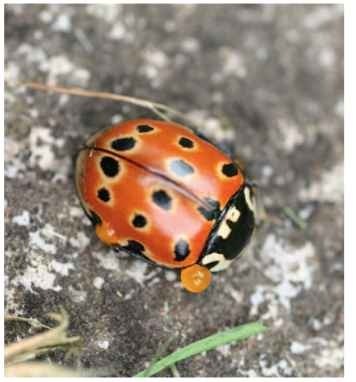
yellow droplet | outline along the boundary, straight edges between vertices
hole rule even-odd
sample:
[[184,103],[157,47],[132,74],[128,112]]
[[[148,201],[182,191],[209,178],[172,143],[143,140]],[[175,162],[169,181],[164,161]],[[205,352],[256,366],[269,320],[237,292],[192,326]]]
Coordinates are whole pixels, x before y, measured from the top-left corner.
[[205,290],[210,284],[212,277],[211,273],[207,268],[197,264],[192,265],[192,266],[185,268],[181,271],[181,282],[184,288],[190,292],[195,293],[199,293]]

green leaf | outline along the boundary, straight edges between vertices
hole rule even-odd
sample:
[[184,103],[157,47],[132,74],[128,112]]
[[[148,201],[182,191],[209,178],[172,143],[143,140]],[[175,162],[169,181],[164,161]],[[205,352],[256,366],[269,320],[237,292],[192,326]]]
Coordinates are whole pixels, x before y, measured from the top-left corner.
[[183,348],[177,350],[151,365],[145,370],[135,375],[135,377],[148,377],[156,374],[162,370],[175,364],[180,361],[188,358],[200,353],[216,348],[216,347],[236,341],[240,341],[263,332],[267,329],[261,322],[254,322],[252,323],[246,324],[218,333],[197,341]]

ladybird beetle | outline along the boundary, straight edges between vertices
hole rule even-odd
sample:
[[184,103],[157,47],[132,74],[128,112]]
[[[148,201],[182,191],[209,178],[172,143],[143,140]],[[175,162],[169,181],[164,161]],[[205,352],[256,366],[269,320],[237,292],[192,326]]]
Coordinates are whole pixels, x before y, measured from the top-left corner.
[[95,226],[96,234],[103,242],[117,250],[127,252],[164,267],[181,269],[181,283],[189,292],[198,293],[206,289],[211,280],[211,273],[225,269],[242,251],[250,239],[255,227],[255,199],[253,187],[247,183],[240,166],[208,140],[193,130],[177,123],[148,119],[137,119],[120,123],[96,134],[89,139],[86,145],[79,153],[76,164],[76,188],[84,210]]

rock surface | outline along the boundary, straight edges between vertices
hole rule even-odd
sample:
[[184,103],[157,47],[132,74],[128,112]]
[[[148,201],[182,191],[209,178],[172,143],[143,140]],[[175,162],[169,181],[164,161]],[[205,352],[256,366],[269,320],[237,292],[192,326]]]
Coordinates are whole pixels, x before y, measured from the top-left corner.
[[[6,40],[5,241],[6,311],[43,320],[46,314],[63,306],[71,317],[71,334],[83,336],[84,344],[79,353],[64,360],[62,352],[51,353],[50,360],[70,366],[98,368],[110,367],[114,376],[131,376],[143,369],[154,356],[159,345],[174,337],[166,353],[223,329],[258,319],[268,326],[269,332],[241,344],[222,347],[178,364],[177,368],[181,376],[229,377],[234,376],[343,376],[343,6],[147,5],[107,6],[103,5],[6,5]],[[251,177],[258,182],[269,217],[258,233],[246,256],[216,277],[207,292],[197,296],[182,291],[174,273],[130,258],[119,258],[99,242],[80,207],[74,188],[73,160],[78,149],[91,134],[119,120],[153,115],[148,111],[114,102],[46,94],[17,88],[15,84],[31,80],[114,92],[163,102],[193,116],[206,134],[220,141],[228,139],[233,142]],[[6,326],[7,342],[28,334],[28,327],[20,324]],[[286,215],[292,210],[302,221],[306,229],[300,228]],[[171,376],[168,369],[160,376]]]

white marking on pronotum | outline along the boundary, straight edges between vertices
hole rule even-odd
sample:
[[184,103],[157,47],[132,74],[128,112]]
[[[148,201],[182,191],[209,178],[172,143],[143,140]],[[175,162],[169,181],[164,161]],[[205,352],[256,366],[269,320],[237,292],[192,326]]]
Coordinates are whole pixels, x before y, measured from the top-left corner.
[[224,239],[225,239],[229,236],[231,232],[231,228],[229,227],[227,223],[227,219],[226,218],[220,223],[219,228],[216,234]]
[[210,269],[211,272],[217,272],[225,269],[229,266],[232,261],[233,260],[228,260],[223,256],[225,255],[215,252],[214,252],[203,257],[202,262],[203,265],[207,265],[213,262],[218,262],[215,266]]
[[236,223],[240,216],[240,211],[234,206],[233,206],[228,210],[227,214],[226,219],[229,220]]
[[249,187],[245,187],[244,190],[244,194],[246,202],[249,208],[252,212],[255,212],[255,201],[253,197],[251,197],[251,192]]
[[228,220],[233,222],[236,223],[240,216],[240,212],[235,206],[231,206],[233,207],[229,208],[224,219],[223,220],[220,224],[219,228],[216,234],[224,239],[225,239],[230,235],[231,231],[231,229],[227,223]]

